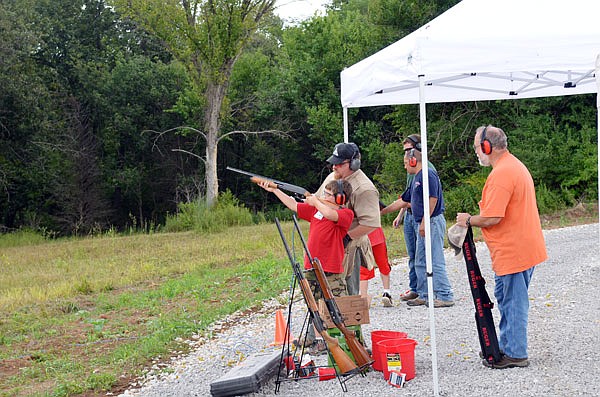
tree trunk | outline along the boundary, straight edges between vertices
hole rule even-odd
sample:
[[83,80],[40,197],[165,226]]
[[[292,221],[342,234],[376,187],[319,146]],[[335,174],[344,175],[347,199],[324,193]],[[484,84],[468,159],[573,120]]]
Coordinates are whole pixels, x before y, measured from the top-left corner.
[[218,190],[217,167],[217,142],[209,140],[206,147],[206,201],[208,206],[213,206],[218,198]]
[[221,124],[220,113],[225,94],[226,88],[224,84],[213,83],[209,83],[207,89],[207,100],[208,104],[205,116],[206,144],[206,160],[205,169],[206,191],[206,201],[208,206],[212,206],[218,197],[217,159],[217,151],[219,136],[219,132]]

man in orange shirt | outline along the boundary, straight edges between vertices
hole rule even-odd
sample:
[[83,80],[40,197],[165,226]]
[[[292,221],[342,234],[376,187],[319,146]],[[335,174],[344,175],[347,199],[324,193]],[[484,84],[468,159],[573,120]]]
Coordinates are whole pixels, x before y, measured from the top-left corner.
[[545,243],[541,227],[532,177],[524,164],[507,150],[507,137],[502,129],[490,125],[477,128],[474,140],[474,148],[481,166],[492,166],[492,170],[486,181],[479,204],[480,214],[457,213],[457,224],[464,227],[471,226],[480,227],[485,241],[489,249],[495,274],[495,295],[501,316],[499,327],[499,346],[503,354],[501,360],[492,364],[483,359],[484,365],[499,369],[515,367],[525,367],[529,365],[527,350],[527,330],[529,303],[528,290],[534,267],[547,259]]

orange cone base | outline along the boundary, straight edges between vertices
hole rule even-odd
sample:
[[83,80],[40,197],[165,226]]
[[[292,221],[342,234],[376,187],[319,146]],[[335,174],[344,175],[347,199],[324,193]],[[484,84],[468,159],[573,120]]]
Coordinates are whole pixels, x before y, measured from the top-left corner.
[[278,345],[283,345],[286,340],[286,330],[287,332],[287,340],[289,343],[292,339],[291,333],[287,327],[287,323],[284,318],[283,313],[281,309],[276,311],[275,326],[275,338],[274,342],[270,344],[271,346]]

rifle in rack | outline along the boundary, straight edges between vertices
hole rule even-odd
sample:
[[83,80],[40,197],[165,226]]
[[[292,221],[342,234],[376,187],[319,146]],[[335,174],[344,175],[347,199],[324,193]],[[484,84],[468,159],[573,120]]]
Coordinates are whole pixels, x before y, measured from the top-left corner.
[[332,356],[342,375],[347,375],[358,372],[358,367],[343,349],[341,348],[337,339],[329,335],[318,310],[317,304],[308,282],[304,276],[303,271],[299,262],[295,261],[284,235],[278,218],[274,219],[293,270],[295,276],[300,286],[302,294],[307,305],[311,318],[316,330],[323,338]]
[[340,310],[330,287],[321,263],[317,257],[313,258],[308,249],[307,244],[303,236],[295,215],[294,214],[293,219],[295,227],[299,235],[308,258],[312,265],[317,280],[323,295],[324,300],[330,314],[332,321],[345,337],[347,345],[351,352],[357,364],[361,370],[371,365],[374,361],[361,342],[356,337],[355,333],[347,328],[345,324]]

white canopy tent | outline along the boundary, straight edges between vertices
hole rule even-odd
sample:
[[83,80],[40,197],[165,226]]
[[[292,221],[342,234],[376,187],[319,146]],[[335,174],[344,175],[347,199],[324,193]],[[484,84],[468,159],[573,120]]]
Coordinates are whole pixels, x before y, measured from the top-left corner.
[[[348,108],[402,104],[420,104],[421,131],[423,154],[424,197],[428,197],[426,103],[514,99],[593,93],[600,91],[600,0],[465,0],[406,37],[341,72],[341,100],[344,111],[344,140],[348,142]],[[428,200],[425,200],[426,252],[429,297],[433,296],[431,274],[431,251]],[[438,395],[434,310],[430,307],[430,320],[434,385],[434,394]],[[600,99],[597,107],[600,115]]]

